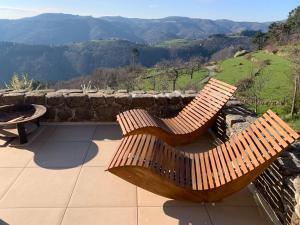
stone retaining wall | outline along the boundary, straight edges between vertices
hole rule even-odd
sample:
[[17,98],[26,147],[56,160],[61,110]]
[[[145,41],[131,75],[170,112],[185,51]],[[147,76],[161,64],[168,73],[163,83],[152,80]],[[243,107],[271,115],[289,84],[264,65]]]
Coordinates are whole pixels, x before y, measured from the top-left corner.
[[0,91],[0,105],[3,105],[19,103],[28,103],[44,105],[46,106],[48,110],[46,115],[43,119],[48,122],[66,122],[89,121],[115,121],[117,114],[125,110],[136,108],[143,108],[155,115],[161,117],[167,117],[175,115],[179,111],[195,97],[196,92],[192,91],[187,91],[184,93],[177,91],[170,93],[164,93],[137,91],[129,93],[124,90],[116,91],[116,92],[108,90],[89,93],[85,94],[80,90],[62,90],[56,91],[50,90],[26,92],[21,91],[15,92],[4,90]]
[[[286,151],[260,176],[253,182],[261,196],[267,201],[283,225],[300,225],[300,142],[296,142]],[[219,129],[217,129],[220,138],[225,139],[239,132],[248,127],[250,123],[256,119],[255,114],[245,108],[242,103],[235,101],[231,101],[223,111],[223,115],[218,121],[218,125]]]
[[[196,94],[194,91],[163,93],[137,91],[130,93],[124,90],[116,91],[96,91],[85,94],[80,90],[61,90],[57,91],[49,90],[27,92],[23,91],[17,91],[0,90],[0,105],[20,103],[28,103],[44,105],[49,109],[43,121],[53,122],[86,121],[115,121],[118,113],[122,111],[137,108],[142,108],[147,110],[154,115],[161,117],[168,117],[176,114],[193,99]],[[264,173],[253,183],[272,208],[280,221],[286,225],[300,225],[300,144],[296,143],[287,151]],[[242,103],[236,100],[230,100],[222,112],[213,128],[221,139],[225,140],[229,137],[243,130],[252,122],[256,119],[255,114],[247,109]]]

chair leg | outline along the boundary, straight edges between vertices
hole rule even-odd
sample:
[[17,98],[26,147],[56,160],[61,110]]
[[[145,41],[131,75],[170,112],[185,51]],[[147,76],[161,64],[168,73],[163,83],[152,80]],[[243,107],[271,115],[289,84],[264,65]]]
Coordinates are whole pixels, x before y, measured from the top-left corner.
[[40,119],[38,119],[40,118],[36,119],[36,123],[37,127],[40,127]]
[[19,123],[18,125],[17,123],[17,128],[19,136],[19,140],[20,144],[23,144],[28,142],[27,136],[25,128],[24,123]]

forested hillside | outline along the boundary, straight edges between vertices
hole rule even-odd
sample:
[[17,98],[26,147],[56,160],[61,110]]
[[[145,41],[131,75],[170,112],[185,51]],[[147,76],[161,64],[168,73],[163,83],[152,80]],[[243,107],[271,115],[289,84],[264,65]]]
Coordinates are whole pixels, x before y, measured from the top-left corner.
[[138,52],[136,63],[146,67],[151,67],[163,60],[170,60],[179,59],[186,61],[195,56],[204,58],[208,60],[213,55],[226,48],[232,48],[237,49],[241,48],[250,50],[253,49],[251,38],[244,36],[213,36],[207,39],[198,41],[192,40],[186,40],[186,45],[181,45],[165,46],[162,44],[159,46],[151,46],[143,44],[138,44],[127,41],[117,40],[102,40],[77,43],[70,45],[60,46],[30,45],[4,42],[0,43],[0,85],[8,81],[13,73],[27,73],[32,78],[36,80],[52,81],[59,80],[67,80],[79,76],[90,74],[98,68],[116,68],[131,65],[133,58],[133,49]]
[[210,35],[220,33],[224,34],[237,33],[246,30],[257,30],[266,31],[269,23],[243,22],[238,22],[227,20],[219,20],[197,19],[182,17],[169,17],[161,19],[139,19],[119,17],[106,17],[98,18],[65,14],[44,14],[34,17],[15,20],[0,20],[0,41],[6,41],[31,44],[44,44],[48,45],[52,44],[57,45],[103,39],[118,39],[141,43],[154,44],[167,40],[176,39],[202,39],[206,38]]

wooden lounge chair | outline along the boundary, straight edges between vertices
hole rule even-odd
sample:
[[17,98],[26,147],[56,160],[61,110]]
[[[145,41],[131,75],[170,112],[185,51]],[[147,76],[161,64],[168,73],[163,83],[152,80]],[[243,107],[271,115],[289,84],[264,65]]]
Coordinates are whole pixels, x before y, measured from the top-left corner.
[[246,186],[258,176],[292,143],[300,136],[277,116],[270,110],[241,133],[231,138],[226,142],[217,147],[205,152],[197,153],[189,153],[177,150],[162,141],[154,136],[144,134],[134,135],[128,137],[124,137],[109,166],[108,171],[135,185],[162,196],[177,200],[185,200],[201,202],[211,202],[218,201],[240,190]]
[[146,133],[155,135],[171,145],[179,145],[188,143],[195,139],[196,137],[205,132],[211,127],[221,109],[235,92],[236,87],[230,85],[215,79],[210,79],[207,85],[199,93],[192,102],[187,105],[176,117],[165,119],[160,119],[149,114],[146,110],[138,109],[129,110],[119,114],[117,118],[122,130],[124,136],[135,134],[142,134]]

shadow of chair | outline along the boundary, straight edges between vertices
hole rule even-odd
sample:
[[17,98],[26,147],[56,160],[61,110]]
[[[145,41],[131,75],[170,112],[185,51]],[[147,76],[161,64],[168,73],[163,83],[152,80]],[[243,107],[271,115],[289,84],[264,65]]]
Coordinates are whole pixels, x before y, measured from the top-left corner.
[[0,220],[0,225],[10,225],[1,219]]
[[[190,207],[186,206],[182,206],[185,205],[181,202],[174,200],[169,200],[164,203],[163,208],[164,212],[166,215],[178,220],[178,225],[191,225],[206,224],[210,224],[210,221],[203,221],[206,219],[210,220],[209,219],[208,217],[205,217],[200,214],[202,213],[193,213],[195,212],[199,212],[200,208],[203,208],[203,212],[207,213],[206,212],[204,206],[204,204],[198,203],[193,203],[193,206]],[[195,209],[195,211],[191,210],[191,208]]]

